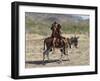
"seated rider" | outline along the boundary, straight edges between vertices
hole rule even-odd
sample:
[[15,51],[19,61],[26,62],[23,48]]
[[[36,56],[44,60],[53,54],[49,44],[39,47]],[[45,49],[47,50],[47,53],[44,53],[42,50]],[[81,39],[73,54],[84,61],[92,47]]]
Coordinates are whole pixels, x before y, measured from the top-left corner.
[[61,40],[63,38],[65,38],[61,36],[61,30],[60,32],[61,26],[61,25],[56,22],[55,21],[52,25],[51,29],[52,31],[51,37],[53,38],[53,44],[55,48],[55,44],[57,40],[57,38]]

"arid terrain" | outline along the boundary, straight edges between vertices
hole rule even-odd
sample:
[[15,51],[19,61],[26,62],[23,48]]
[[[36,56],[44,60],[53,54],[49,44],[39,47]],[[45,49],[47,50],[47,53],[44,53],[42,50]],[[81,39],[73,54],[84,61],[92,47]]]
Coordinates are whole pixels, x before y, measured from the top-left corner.
[[[58,61],[60,57],[61,54],[58,49],[55,53],[55,54],[50,53],[49,55],[50,59],[48,62],[47,57],[45,62],[47,63],[44,65],[42,64],[43,58],[43,41],[46,37],[42,35],[36,34],[26,33],[26,48],[25,63],[25,67],[28,68],[43,67],[48,67],[63,66],[76,66],[89,65],[90,61],[89,63],[89,36],[86,34],[77,34],[78,37],[79,35],[79,43],[78,48],[71,47],[73,48],[69,49],[68,48],[68,52],[70,61],[67,61],[66,58],[68,58],[64,56],[63,59],[62,63],[58,63]],[[73,34],[63,34],[64,37],[69,37],[73,36]]]
[[[26,37],[25,42],[26,40],[25,59],[25,67],[28,68],[43,67],[47,67],[64,66],[76,66],[89,65],[90,61],[89,63],[89,31],[90,27],[89,22],[90,22],[89,15],[79,14],[67,14],[45,13],[41,13],[29,12],[25,12],[25,27]],[[46,57],[45,61],[45,65],[43,65],[43,42],[45,38],[51,36],[52,31],[51,28],[52,24],[56,21],[59,25],[60,23],[61,27],[60,32],[61,30],[61,35],[67,38],[68,36],[69,38],[75,35],[78,36],[79,36],[79,43],[78,48],[71,47],[73,48],[69,49],[68,48],[68,53],[70,61],[66,60],[68,59],[67,56],[63,56],[63,60],[62,63],[57,62],[60,60],[61,54],[58,48],[54,54],[53,55],[51,51],[49,55],[50,60],[48,61]]]

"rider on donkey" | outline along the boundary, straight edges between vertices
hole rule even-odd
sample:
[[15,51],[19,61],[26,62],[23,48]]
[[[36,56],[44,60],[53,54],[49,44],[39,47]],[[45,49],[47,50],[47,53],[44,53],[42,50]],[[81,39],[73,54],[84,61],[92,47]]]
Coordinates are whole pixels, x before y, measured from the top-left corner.
[[65,38],[61,36],[61,30],[60,32],[61,27],[62,26],[55,21],[52,25],[51,29],[52,31],[51,37],[53,38],[53,43],[54,47],[55,47],[57,43],[57,39],[59,39],[59,41],[62,41],[62,39],[66,39]]
[[60,36],[60,32],[61,33],[59,29],[61,28],[58,29],[58,23],[55,21],[52,25],[51,29],[52,31],[51,37],[53,38],[53,44],[55,48],[56,37],[57,38],[61,37]]

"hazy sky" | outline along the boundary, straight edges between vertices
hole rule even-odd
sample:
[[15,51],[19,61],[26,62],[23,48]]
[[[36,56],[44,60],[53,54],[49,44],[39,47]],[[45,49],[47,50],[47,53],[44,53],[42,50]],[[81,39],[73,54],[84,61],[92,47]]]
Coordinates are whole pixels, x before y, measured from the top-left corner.
[[89,16],[80,16],[84,19],[89,19]]

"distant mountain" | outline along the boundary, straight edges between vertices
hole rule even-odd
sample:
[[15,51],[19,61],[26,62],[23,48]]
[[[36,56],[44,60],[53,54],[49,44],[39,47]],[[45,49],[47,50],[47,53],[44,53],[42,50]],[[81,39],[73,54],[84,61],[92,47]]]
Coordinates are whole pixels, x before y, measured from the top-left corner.
[[81,17],[77,15],[65,14],[51,14],[47,13],[49,14],[45,13],[38,13],[26,12],[26,15],[25,13],[26,17],[32,18],[30,19],[34,20],[38,20],[39,21],[40,20],[52,22],[56,21],[60,23],[66,22],[69,21],[79,21],[83,19]]

